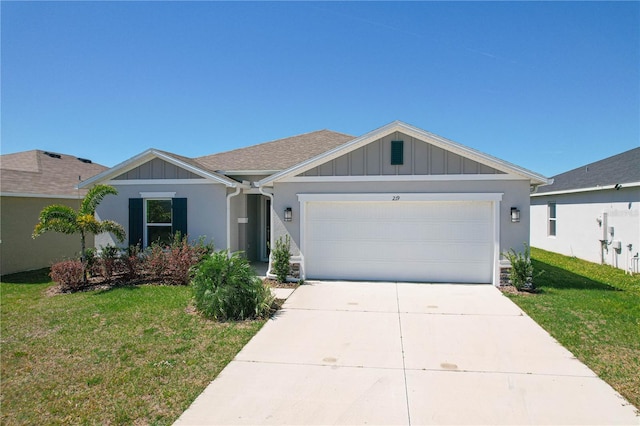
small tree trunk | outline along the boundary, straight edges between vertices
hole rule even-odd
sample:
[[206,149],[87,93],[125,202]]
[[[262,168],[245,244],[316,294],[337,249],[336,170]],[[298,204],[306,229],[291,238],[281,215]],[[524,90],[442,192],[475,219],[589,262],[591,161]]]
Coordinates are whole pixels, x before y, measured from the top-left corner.
[[83,282],[86,284],[88,280],[87,262],[86,255],[86,251],[85,234],[82,230],[80,231],[81,235],[81,260],[83,267]]

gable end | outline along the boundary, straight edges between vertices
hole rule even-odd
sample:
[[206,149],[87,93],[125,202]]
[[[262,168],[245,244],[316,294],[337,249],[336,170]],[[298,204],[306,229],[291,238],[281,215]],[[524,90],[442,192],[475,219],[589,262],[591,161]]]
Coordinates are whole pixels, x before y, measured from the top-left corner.
[[369,176],[392,175],[419,175],[506,174],[501,171],[478,162],[461,156],[400,132],[394,132],[346,154],[311,169],[296,176]]
[[160,179],[203,179],[202,177],[196,174],[163,160],[159,158],[153,158],[153,159],[143,164],[113,178],[113,180],[137,180]]

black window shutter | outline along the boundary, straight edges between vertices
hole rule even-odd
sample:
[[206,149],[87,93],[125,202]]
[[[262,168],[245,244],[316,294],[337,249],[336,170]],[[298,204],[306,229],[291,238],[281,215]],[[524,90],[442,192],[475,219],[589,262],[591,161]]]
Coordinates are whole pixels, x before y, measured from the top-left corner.
[[391,165],[402,165],[403,163],[403,141],[392,141],[391,144]]
[[187,236],[187,198],[172,198],[172,213],[173,217],[172,228],[172,233],[180,232],[182,236]]
[[143,198],[129,198],[129,245],[133,245],[140,244],[142,247],[143,231],[143,225],[144,221],[143,214]]

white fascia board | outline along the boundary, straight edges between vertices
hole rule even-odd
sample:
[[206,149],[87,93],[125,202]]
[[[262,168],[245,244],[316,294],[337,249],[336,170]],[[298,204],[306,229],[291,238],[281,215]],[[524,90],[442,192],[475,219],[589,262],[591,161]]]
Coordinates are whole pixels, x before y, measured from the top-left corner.
[[216,170],[216,172],[226,175],[271,175],[279,172],[282,170]]
[[[603,186],[598,186],[594,187],[582,188],[567,190],[552,191],[548,192],[540,193],[536,193],[530,194],[530,197],[538,197],[558,195],[587,192],[607,190],[615,190],[615,185],[605,185]],[[640,182],[631,182],[629,183],[620,184],[621,189],[640,186]]]
[[211,180],[202,178],[204,179],[143,179],[121,180],[110,180],[104,181],[104,183],[113,186],[141,185],[161,184],[162,185],[174,185],[183,184],[187,185],[202,184],[217,184],[217,182],[212,182]]
[[62,199],[82,199],[84,195],[65,195],[43,194],[21,193],[16,193],[0,192],[0,196],[5,197],[9,197],[32,198],[41,198]]
[[77,186],[80,188],[90,186],[95,183],[102,182],[127,172],[149,161],[154,158],[159,158],[211,181],[224,184],[229,187],[236,187],[239,183],[227,178],[193,166],[164,153],[158,151],[154,149],[149,149],[105,171],[93,177],[82,182]]
[[298,200],[301,202],[312,202],[316,201],[325,202],[332,202],[336,201],[349,202],[354,202],[371,201],[378,202],[387,201],[391,202],[414,201],[501,201],[504,193],[320,193],[304,194],[298,194]]
[[274,181],[281,180],[301,173],[319,165],[332,160],[397,131],[401,132],[415,138],[473,160],[509,174],[516,174],[526,178],[535,184],[550,184],[550,180],[543,176],[505,161],[420,129],[399,121],[395,121],[333,149],[259,181],[257,185],[262,186],[272,185]]
[[372,182],[403,182],[426,181],[497,181],[520,180],[529,180],[520,176],[505,174],[463,174],[459,175],[376,175],[354,176],[294,176],[281,179],[281,182],[290,183],[323,183]]

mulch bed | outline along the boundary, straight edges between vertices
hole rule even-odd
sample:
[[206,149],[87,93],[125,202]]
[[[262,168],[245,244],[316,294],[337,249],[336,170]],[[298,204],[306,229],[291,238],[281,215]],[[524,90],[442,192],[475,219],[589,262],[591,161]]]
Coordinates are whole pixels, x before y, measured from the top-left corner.
[[264,280],[263,278],[263,283],[267,286],[273,288],[283,288],[294,289],[298,287],[300,283],[296,282],[292,282],[282,283],[278,281],[273,279],[265,278]]
[[504,293],[510,294],[525,295],[533,295],[539,292],[539,291],[535,289],[530,291],[516,289],[516,287],[511,285],[504,285],[497,287]]

